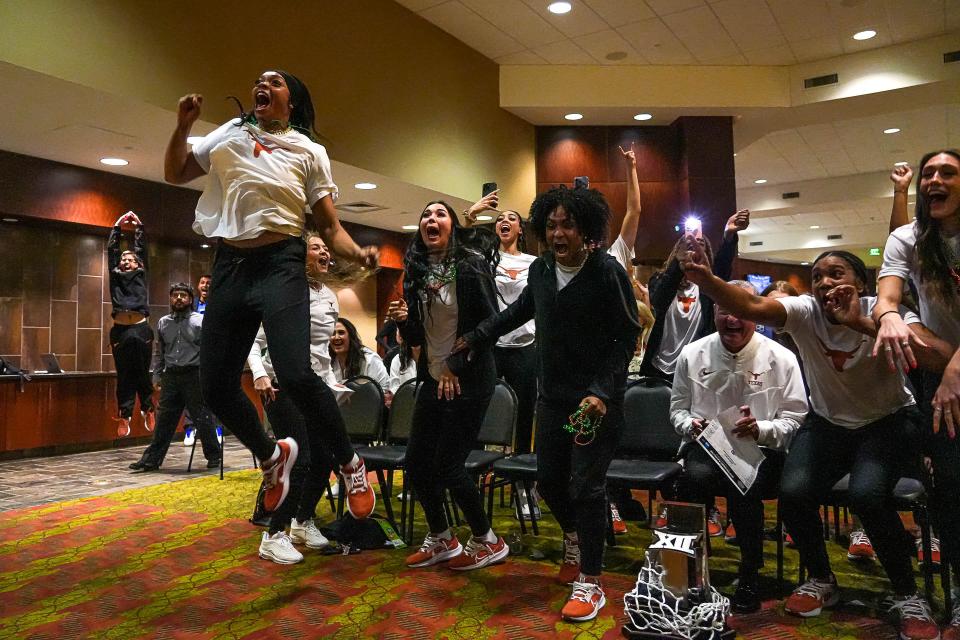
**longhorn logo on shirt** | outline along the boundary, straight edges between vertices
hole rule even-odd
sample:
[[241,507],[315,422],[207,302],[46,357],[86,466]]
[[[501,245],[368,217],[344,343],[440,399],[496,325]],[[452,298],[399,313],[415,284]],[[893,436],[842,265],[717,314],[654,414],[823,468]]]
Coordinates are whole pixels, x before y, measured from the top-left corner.
[[816,338],[822,348],[825,355],[831,359],[834,367],[837,372],[843,372],[846,361],[851,359],[856,355],[860,348],[866,340],[862,340],[852,351],[837,350],[828,348],[819,337]]
[[273,150],[280,148],[280,146],[271,142],[261,139],[248,131],[248,134],[254,142],[254,149],[253,153],[255,158],[259,158],[261,151],[265,151],[267,153],[272,154]]
[[755,373],[751,371],[747,372],[752,379],[748,379],[747,382],[748,385],[753,386],[762,387],[763,383],[759,379],[763,372],[759,373]]
[[526,270],[522,269],[508,269],[500,267],[501,271],[506,275],[512,280],[516,280],[520,273]]
[[682,304],[684,313],[689,313],[690,309],[692,305],[698,298],[695,296],[688,297],[678,293],[677,300]]

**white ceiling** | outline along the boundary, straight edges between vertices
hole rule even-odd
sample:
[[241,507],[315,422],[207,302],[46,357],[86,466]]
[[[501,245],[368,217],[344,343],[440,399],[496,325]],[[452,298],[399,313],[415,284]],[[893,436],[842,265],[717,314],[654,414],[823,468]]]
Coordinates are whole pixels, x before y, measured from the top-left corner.
[[[550,0],[395,0],[499,64],[618,65],[791,65],[931,37],[960,28],[960,0],[572,0],[573,11],[559,16],[546,11]],[[856,41],[850,36],[868,28],[879,33],[870,40]]]

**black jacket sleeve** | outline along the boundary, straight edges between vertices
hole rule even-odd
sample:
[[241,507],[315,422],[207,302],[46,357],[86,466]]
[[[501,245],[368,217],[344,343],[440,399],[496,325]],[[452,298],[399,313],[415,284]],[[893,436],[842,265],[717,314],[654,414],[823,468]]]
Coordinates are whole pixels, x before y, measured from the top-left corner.
[[649,285],[649,292],[652,309],[658,321],[663,317],[676,297],[684,275],[678,260],[673,259],[665,271],[652,276]]
[[401,322],[397,322],[397,326],[404,341],[414,347],[422,346],[425,341],[421,304],[419,297],[413,290],[405,292],[405,300],[408,310],[408,316],[406,320]]
[[603,278],[605,291],[609,300],[608,307],[609,312],[606,328],[613,342],[600,369],[589,386],[589,392],[607,403],[615,396],[617,388],[621,388],[626,377],[627,367],[633,355],[639,330],[639,321],[635,297],[632,286],[623,270],[614,267],[615,263],[612,258],[606,264]]
[[145,271],[147,270],[147,259],[148,259],[146,246],[145,231],[142,224],[137,226],[134,235],[134,252],[140,263],[141,268]]
[[483,349],[492,347],[499,337],[519,327],[534,317],[535,307],[533,294],[529,283],[517,300],[510,304],[507,308],[488,318],[479,324],[474,331],[464,336],[471,349]]
[[733,260],[737,256],[738,248],[738,233],[733,233],[728,237],[724,237],[715,257],[713,267],[713,271],[716,276],[722,280],[727,281],[731,279]]
[[[457,279],[458,322],[458,336],[466,334],[480,323],[497,315],[496,291],[493,272],[488,262],[478,255],[466,258],[460,268],[460,274]],[[479,360],[476,353],[462,351],[449,356],[445,362],[453,374],[459,376],[474,366]]]
[[114,270],[119,266],[121,251],[120,245],[121,245],[122,232],[120,226],[114,226],[111,230],[107,245],[108,253],[108,266],[110,270]]

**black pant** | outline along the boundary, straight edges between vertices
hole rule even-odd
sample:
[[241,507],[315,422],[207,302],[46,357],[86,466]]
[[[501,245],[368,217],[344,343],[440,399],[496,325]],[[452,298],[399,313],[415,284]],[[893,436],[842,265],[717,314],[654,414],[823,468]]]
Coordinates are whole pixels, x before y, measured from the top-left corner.
[[292,470],[288,496],[278,509],[272,513],[270,523],[270,534],[283,530],[294,516],[301,522],[315,517],[315,511],[326,487],[328,478],[333,467],[333,461],[329,453],[324,448],[315,449],[310,446],[304,418],[290,397],[281,390],[276,395],[276,399],[267,403],[265,409],[274,433],[278,438],[293,437],[298,443],[302,443],[298,458]]
[[110,331],[110,341],[117,374],[116,393],[120,417],[131,419],[137,395],[139,395],[141,411],[153,410],[152,394],[153,388],[150,373],[150,368],[153,350],[153,331],[148,322],[143,322],[138,324],[128,325],[114,324]]
[[939,432],[934,435],[932,425],[932,407],[931,402],[942,379],[942,374],[923,371],[921,387],[918,391],[918,399],[921,416],[921,431],[924,435],[924,451],[932,459],[934,472],[934,482],[931,491],[931,510],[938,528],[944,556],[954,570],[960,574],[960,435],[952,439],[948,436],[945,425],[941,423]]
[[444,508],[444,491],[448,489],[456,505],[462,510],[474,536],[484,536],[490,529],[490,523],[484,511],[477,483],[467,475],[464,465],[471,449],[475,448],[477,436],[492,395],[495,381],[493,366],[479,383],[471,384],[461,379],[462,394],[450,400],[436,398],[438,383],[427,374],[419,390],[412,419],[411,432],[407,448],[407,475],[421,503],[431,534],[446,531],[449,526]]
[[495,347],[494,353],[497,375],[508,383],[517,395],[518,409],[514,450],[518,453],[528,453],[532,450],[531,445],[534,413],[537,397],[537,356],[535,343],[520,348]]
[[819,506],[833,485],[846,473],[850,474],[848,498],[850,510],[859,517],[895,592],[901,596],[917,591],[911,561],[915,548],[914,540],[905,530],[891,503],[892,490],[900,476],[916,476],[919,446],[916,424],[916,407],[906,407],[878,421],[856,429],[848,429],[831,423],[812,411],[793,440],[784,468],[781,483],[781,506],[784,522],[798,547],[801,559],[815,578],[826,578],[831,572],[824,539]]
[[193,417],[193,423],[201,440],[204,456],[208,461],[219,460],[221,455],[220,446],[217,440],[213,418],[209,411],[203,406],[200,392],[198,367],[169,368],[164,371],[161,378],[161,389],[156,427],[153,439],[141,457],[141,462],[158,465],[162,464],[184,409],[188,409]]
[[536,449],[538,460],[537,489],[565,533],[577,532],[580,544],[582,573],[589,576],[600,576],[607,523],[606,474],[615,452],[623,426],[622,406],[607,404],[607,412],[592,442],[584,446],[574,444],[574,435],[562,429],[579,404],[579,400],[561,405],[548,404],[541,400],[537,406],[537,422]]
[[218,248],[213,269],[213,280],[203,323],[200,374],[203,397],[208,406],[231,432],[263,462],[273,455],[275,444],[265,433],[256,410],[242,390],[241,376],[246,359],[262,321],[278,382],[304,416],[310,448],[330,451],[339,465],[349,464],[354,453],[333,393],[311,368],[309,295],[305,272],[305,245],[299,237],[255,249],[238,249],[221,242]]
[[762,496],[769,491],[770,482],[776,482],[780,470],[775,460],[767,459],[761,464],[756,480],[746,495],[742,495],[699,444],[693,443],[688,445],[684,458],[684,471],[678,484],[678,500],[708,505],[712,504],[716,495],[726,496],[729,514],[735,527],[741,556],[740,575],[756,575],[763,564],[763,509]]

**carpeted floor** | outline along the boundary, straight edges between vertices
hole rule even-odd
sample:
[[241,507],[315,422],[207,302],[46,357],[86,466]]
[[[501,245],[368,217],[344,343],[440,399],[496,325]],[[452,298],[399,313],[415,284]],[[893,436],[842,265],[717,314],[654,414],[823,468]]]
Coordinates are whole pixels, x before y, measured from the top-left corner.
[[[609,604],[598,619],[579,626],[561,623],[558,614],[569,589],[553,582],[559,556],[558,530],[547,515],[540,537],[524,536],[522,553],[493,568],[461,575],[441,567],[412,570],[402,564],[407,550],[366,551],[353,556],[325,556],[307,549],[305,562],[287,567],[257,558],[260,530],[247,522],[260,477],[253,470],[229,473],[223,481],[211,476],[0,513],[0,638],[381,638],[617,638],[623,621],[622,594],[631,588],[650,533],[635,523],[607,554],[605,582]],[[784,615],[776,595],[774,544],[768,543],[763,585],[772,596],[761,613],[733,620],[742,638],[811,638],[883,640],[897,635],[873,610],[887,585],[877,564],[853,567],[845,558],[845,550],[833,543],[828,546],[844,592],[844,606],[817,619],[801,621]],[[720,540],[713,545],[712,580],[729,594],[738,552]],[[495,528],[504,535],[520,529],[507,508],[499,510]],[[796,551],[787,550],[788,576],[795,578]],[[534,550],[543,552],[547,558],[536,562],[527,556]],[[418,536],[422,536],[422,514],[418,514]]]

